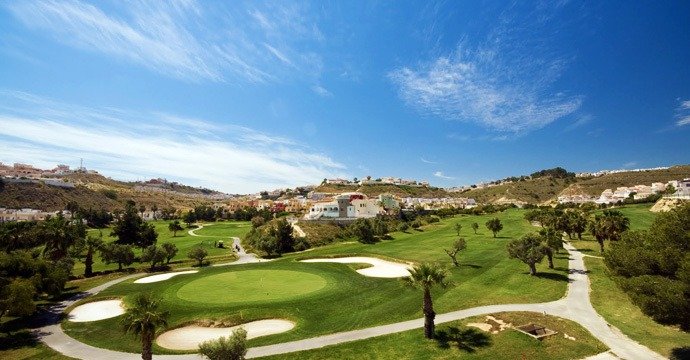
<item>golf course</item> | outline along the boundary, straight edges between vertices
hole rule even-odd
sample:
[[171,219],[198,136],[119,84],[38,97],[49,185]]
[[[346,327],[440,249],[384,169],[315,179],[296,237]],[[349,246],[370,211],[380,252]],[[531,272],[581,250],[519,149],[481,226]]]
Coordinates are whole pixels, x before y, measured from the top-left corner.
[[[80,305],[119,300],[126,309],[138,293],[151,293],[161,298],[161,308],[169,312],[168,326],[157,333],[159,340],[152,345],[155,354],[195,353],[194,345],[160,345],[173,343],[165,339],[174,334],[186,341],[198,337],[200,341],[241,325],[250,330],[247,344],[250,348],[296,341],[408,321],[422,317],[421,292],[403,282],[401,277],[379,277],[363,272],[378,262],[404,267],[425,262],[439,263],[448,269],[450,284],[447,288],[435,287],[432,291],[435,311],[440,314],[478,307],[505,304],[536,304],[563,301],[569,282],[569,256],[564,250],[554,255],[554,269],[549,269],[545,260],[537,266],[537,276],[529,276],[529,268],[523,263],[508,256],[505,245],[511,240],[536,230],[524,217],[524,210],[510,209],[492,215],[460,215],[408,231],[390,233],[390,239],[373,244],[345,241],[307,251],[287,254],[269,261],[236,264],[228,263],[168,273],[156,281],[140,282],[147,275],[134,275],[70,306],[65,313]],[[607,347],[576,322],[549,315],[545,313],[501,312],[494,315],[516,325],[539,321],[559,334],[539,341],[513,331],[482,332],[467,324],[481,323],[485,317],[479,316],[439,325],[439,330],[466,336],[466,346],[452,346],[424,339],[421,330],[410,330],[298,353],[301,358],[355,358],[362,346],[374,358],[425,358],[431,354],[436,358],[453,358],[462,353],[473,358],[493,358],[510,359],[527,354],[529,358],[558,359],[582,358],[606,351]],[[67,317],[60,324],[67,335],[85,344],[118,352],[137,353],[140,349],[139,340],[120,331],[118,311],[111,317],[96,321],[76,322]],[[234,222],[220,222],[192,231],[193,235],[177,237],[181,242],[223,240],[232,245],[232,238],[244,236],[249,227]],[[467,240],[467,248],[458,255],[459,265],[455,268],[444,251],[458,238],[456,225],[463,225],[459,235]],[[471,225],[475,222],[482,224],[497,216],[505,226],[496,238],[483,225],[474,233]],[[586,251],[594,241],[587,236],[582,240],[572,242]],[[632,225],[638,221],[633,215],[647,209],[635,207],[629,210]],[[274,330],[262,326],[263,322],[273,323]],[[297,354],[284,354],[275,358],[290,358]]]

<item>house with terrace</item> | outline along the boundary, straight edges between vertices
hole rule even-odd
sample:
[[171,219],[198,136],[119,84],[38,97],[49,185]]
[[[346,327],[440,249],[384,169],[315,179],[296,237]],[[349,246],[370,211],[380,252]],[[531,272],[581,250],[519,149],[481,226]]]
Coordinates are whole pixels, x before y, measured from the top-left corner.
[[310,208],[308,212],[303,219],[306,220],[352,220],[360,218],[372,218],[384,212],[381,202],[377,199],[370,199],[364,194],[356,192],[350,192],[335,196],[332,201],[314,203]]

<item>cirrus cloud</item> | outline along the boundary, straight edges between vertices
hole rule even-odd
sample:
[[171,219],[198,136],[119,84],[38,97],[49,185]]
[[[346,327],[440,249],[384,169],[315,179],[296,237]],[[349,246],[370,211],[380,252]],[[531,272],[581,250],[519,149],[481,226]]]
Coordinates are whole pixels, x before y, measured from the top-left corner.
[[345,166],[331,158],[293,140],[256,131],[247,127],[211,123],[203,120],[157,112],[138,112],[119,109],[96,109],[61,103],[29,94],[14,92],[0,92],[0,153],[5,161],[27,162],[46,167],[82,158],[93,168],[107,175],[129,180],[145,178],[164,177],[196,186],[201,186],[231,193],[250,193],[265,189],[279,188],[316,183],[326,177],[348,177]]

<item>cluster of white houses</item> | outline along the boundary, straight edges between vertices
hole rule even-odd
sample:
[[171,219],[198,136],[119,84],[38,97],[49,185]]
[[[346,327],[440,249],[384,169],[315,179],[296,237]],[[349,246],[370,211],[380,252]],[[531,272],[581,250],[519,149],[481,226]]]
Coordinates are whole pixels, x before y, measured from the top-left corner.
[[412,209],[420,206],[426,210],[435,210],[445,208],[468,208],[476,206],[475,199],[459,198],[415,198],[411,197],[401,198],[397,198],[389,194],[383,194],[379,195],[375,198],[370,198],[364,194],[357,192],[350,192],[337,195],[330,200],[313,203],[302,219],[307,220],[344,219],[372,218],[378,215],[392,214],[401,209]]
[[[42,221],[51,216],[57,216],[60,211],[48,212],[40,210],[27,208],[21,209],[9,209],[0,207],[0,222],[19,221]],[[68,219],[71,219],[72,215],[70,212],[65,210],[66,211],[62,211],[63,216]]]
[[82,166],[81,166],[76,169],[72,169],[67,165],[61,164],[52,169],[47,170],[38,168],[28,164],[18,163],[14,163],[12,166],[4,164],[0,161],[0,177],[15,178],[25,178],[38,179],[44,177],[66,175],[79,172],[86,173],[98,173],[94,170],[88,170]]
[[365,179],[357,180],[356,178],[351,181],[351,180],[339,178],[329,179],[324,180],[327,184],[342,185],[369,185],[384,184],[397,185],[420,186],[429,186],[429,182],[425,180],[420,181],[409,179],[404,179],[396,177],[385,177],[374,179],[373,180],[370,176]]
[[675,180],[664,183],[659,182],[648,185],[637,185],[629,187],[619,187],[615,189],[605,189],[599,197],[579,194],[573,195],[562,195],[558,197],[558,203],[574,203],[578,204],[585,203],[608,204],[613,204],[624,201],[632,196],[633,200],[639,200],[644,199],[652,195],[664,192],[670,186],[677,190],[671,197],[690,199],[690,177],[679,181]]

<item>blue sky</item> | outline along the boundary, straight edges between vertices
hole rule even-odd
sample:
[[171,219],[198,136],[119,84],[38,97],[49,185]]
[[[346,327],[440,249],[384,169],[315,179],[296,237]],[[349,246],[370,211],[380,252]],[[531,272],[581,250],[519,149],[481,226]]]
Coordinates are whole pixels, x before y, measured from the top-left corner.
[[690,3],[686,1],[642,2],[515,2],[467,1],[425,2],[413,1],[219,2],[186,0],[173,2],[0,1],[0,162],[28,162],[48,168],[60,162],[76,165],[81,157],[88,166],[120,180],[159,177],[236,193],[315,183],[326,177],[394,176],[426,180],[437,186],[464,185],[559,166],[575,171],[646,167],[690,163]]

